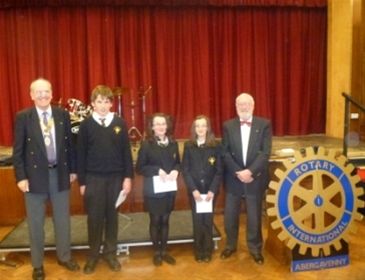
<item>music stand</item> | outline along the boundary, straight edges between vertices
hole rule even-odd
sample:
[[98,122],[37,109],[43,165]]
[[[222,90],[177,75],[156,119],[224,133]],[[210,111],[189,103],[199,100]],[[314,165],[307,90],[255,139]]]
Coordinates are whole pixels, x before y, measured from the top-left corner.
[[[152,86],[150,85],[146,90],[142,85],[139,89],[139,93],[140,97],[142,100],[142,105],[143,123],[143,128],[147,127],[146,126],[147,119],[146,112],[146,95],[152,90]],[[145,135],[145,132],[144,133]]]
[[122,105],[122,95],[123,95],[130,92],[130,89],[126,87],[122,86],[120,87],[115,87],[112,89],[113,95],[117,97],[117,112],[119,116],[123,118]]
[[[113,95],[117,97],[117,113],[121,118],[125,118],[123,117],[122,104],[122,95],[126,94],[130,92],[130,88],[123,86],[119,87],[115,87],[112,89]],[[128,221],[133,221],[133,219],[127,215],[122,213],[118,212],[119,215],[124,218]],[[129,136],[129,132],[128,130],[128,134]]]
[[130,105],[131,109],[131,117],[132,125],[128,131],[129,138],[131,139],[133,143],[136,143],[138,141],[138,137],[141,141],[142,138],[142,134],[141,133],[135,125],[135,111],[134,109],[136,105],[134,102],[133,98]]

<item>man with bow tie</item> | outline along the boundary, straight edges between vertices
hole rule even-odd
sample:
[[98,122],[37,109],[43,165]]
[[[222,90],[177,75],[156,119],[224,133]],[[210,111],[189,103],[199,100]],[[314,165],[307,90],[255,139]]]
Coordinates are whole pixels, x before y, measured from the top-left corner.
[[270,121],[259,117],[253,116],[254,106],[254,99],[250,94],[242,93],[236,99],[236,111],[238,116],[236,118],[226,121],[223,126],[223,161],[225,166],[224,179],[226,193],[224,217],[225,229],[227,239],[225,247],[221,254],[221,258],[225,259],[229,257],[237,250],[237,246],[239,227],[239,217],[242,198],[245,199],[247,218],[246,237],[246,241],[250,254],[257,264],[264,264],[264,259],[262,252],[263,240],[261,226],[262,204],[263,197],[269,181],[269,158],[271,153],[272,137],[272,130]]

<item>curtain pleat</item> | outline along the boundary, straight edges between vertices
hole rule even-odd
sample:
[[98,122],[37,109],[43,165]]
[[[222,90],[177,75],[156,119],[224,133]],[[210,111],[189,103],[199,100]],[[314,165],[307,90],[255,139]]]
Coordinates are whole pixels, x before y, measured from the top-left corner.
[[234,99],[241,92],[250,92],[256,99],[255,114],[272,119],[275,135],[299,135],[324,132],[326,111],[326,60],[327,12],[325,7],[295,7],[291,6],[261,7],[219,7],[211,6],[199,7],[145,6],[101,7],[86,7],[0,8],[0,83],[3,89],[0,116],[0,145],[11,145],[13,136],[13,123],[15,112],[32,104],[29,94],[29,83],[38,77],[45,77],[53,83],[54,100],[66,105],[68,98],[76,98],[88,104],[91,91],[97,84],[105,84],[111,87],[123,86],[129,89],[121,96],[123,115],[130,126],[135,126],[143,133],[142,97],[145,92],[146,115],[159,111],[171,114],[175,122],[175,137],[188,138],[191,121],[197,114],[205,114],[211,117],[214,132],[220,137],[223,121],[235,116]]

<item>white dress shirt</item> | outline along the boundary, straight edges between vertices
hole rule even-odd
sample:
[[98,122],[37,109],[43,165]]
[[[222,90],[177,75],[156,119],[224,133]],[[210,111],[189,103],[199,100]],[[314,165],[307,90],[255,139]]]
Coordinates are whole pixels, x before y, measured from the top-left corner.
[[101,119],[105,119],[104,124],[105,122],[105,127],[108,127],[111,123],[114,117],[114,112],[110,112],[105,116],[100,116],[98,113],[94,112],[92,114],[93,119],[98,123],[101,125],[102,125]]
[[[244,124],[240,126],[241,132],[241,136],[242,150],[243,162],[245,166],[246,164],[247,154],[249,142],[251,128],[252,127],[246,124]],[[252,117],[246,121],[251,122],[252,122]]]

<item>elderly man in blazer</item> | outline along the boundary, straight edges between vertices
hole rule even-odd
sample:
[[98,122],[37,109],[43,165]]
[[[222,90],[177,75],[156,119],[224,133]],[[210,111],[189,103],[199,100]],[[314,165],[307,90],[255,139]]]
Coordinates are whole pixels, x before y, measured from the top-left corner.
[[70,233],[69,197],[70,182],[76,179],[75,155],[72,145],[69,113],[62,109],[50,105],[52,98],[52,90],[50,82],[44,79],[37,79],[31,83],[30,94],[35,106],[19,112],[16,117],[15,126],[15,138],[13,150],[13,157],[17,186],[24,194],[30,242],[31,258],[33,269],[32,279],[45,279],[45,273],[43,268],[44,248],[44,227],[46,204],[49,199],[52,207],[58,264],[72,271],[79,270],[79,265],[71,258]]
[[259,117],[253,116],[254,104],[254,100],[252,96],[246,93],[242,93],[236,99],[236,109],[238,117],[225,122],[223,128],[223,160],[225,168],[224,175],[226,194],[224,220],[227,239],[225,248],[221,254],[221,258],[225,259],[231,256],[237,250],[237,244],[239,228],[239,216],[242,197],[245,199],[247,217],[246,240],[249,251],[255,262],[262,265],[264,261],[262,254],[262,249],[263,241],[261,229],[262,202],[269,178],[269,159],[271,151],[272,135],[272,130],[270,121]]

